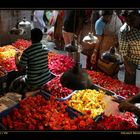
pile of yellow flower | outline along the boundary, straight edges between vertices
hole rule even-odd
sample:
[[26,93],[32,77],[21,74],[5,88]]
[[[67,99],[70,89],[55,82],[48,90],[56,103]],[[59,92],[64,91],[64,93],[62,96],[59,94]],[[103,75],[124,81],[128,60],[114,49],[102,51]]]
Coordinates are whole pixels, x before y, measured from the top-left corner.
[[0,61],[6,60],[15,56],[16,52],[15,47],[11,45],[5,45],[7,46],[0,47]]
[[87,89],[85,90],[81,90],[77,91],[73,94],[71,98],[68,102],[68,106],[69,106],[82,113],[94,118],[104,112],[105,106],[104,97],[105,95],[103,91],[91,90],[92,89]]

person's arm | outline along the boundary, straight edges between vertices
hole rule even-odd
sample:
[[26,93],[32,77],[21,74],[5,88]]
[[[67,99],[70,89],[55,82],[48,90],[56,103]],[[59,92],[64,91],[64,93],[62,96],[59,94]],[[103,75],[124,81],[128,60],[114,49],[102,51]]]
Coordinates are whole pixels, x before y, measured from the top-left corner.
[[120,32],[119,43],[119,51],[121,55],[125,58],[127,58],[128,52],[129,47],[127,38],[127,34],[123,32]]
[[105,24],[101,18],[97,20],[95,24],[95,31],[96,35],[102,36],[104,32]]
[[127,55],[126,57],[125,55],[124,60],[125,70],[131,74],[134,74],[135,72],[135,68],[132,66],[130,65],[132,65],[128,59]]
[[99,47],[100,47],[103,39],[104,33],[105,23],[100,19],[101,20],[97,20],[95,24],[95,31],[96,35],[98,38],[98,42],[95,46],[95,50],[99,51]]
[[140,92],[136,94],[136,95],[129,98],[125,100],[120,100],[116,98],[113,98],[113,102],[114,101],[118,103],[121,103],[123,101],[133,104],[138,103],[140,103]]
[[140,93],[137,93],[136,95],[126,100],[130,103],[134,103],[132,104],[136,103],[140,103]]
[[120,103],[119,106],[119,110],[122,110],[127,111],[133,113],[139,117],[140,117],[140,109],[133,104],[132,104],[128,102],[124,101]]
[[102,36],[97,36],[98,38],[98,43],[95,44],[92,56],[91,57],[91,63],[94,64],[96,63],[98,53],[99,53],[100,46],[102,42]]
[[5,69],[1,66],[0,67],[0,71],[2,71],[5,75],[7,73]]
[[99,51],[103,38],[103,33],[105,25],[104,23],[97,21],[95,24],[95,29],[96,35],[98,38],[98,43],[96,43],[94,48],[93,53],[91,57],[91,63],[94,64],[96,63],[97,55],[97,54]]
[[118,107],[121,112],[126,111],[131,112],[138,116],[139,118],[140,116],[140,109],[133,104],[131,103],[127,100],[119,100],[115,98],[115,99],[112,100],[116,102],[120,104],[119,105]]
[[20,59],[19,61],[20,53],[21,52],[17,52],[15,55],[15,63],[18,70],[19,68],[19,63]]
[[[20,52],[17,52],[15,56],[15,63],[16,63],[16,66],[19,71],[24,71],[26,69],[26,66],[27,66],[27,56],[26,56],[26,53],[24,51],[23,54],[21,55],[21,57],[20,57]],[[20,57],[20,58],[19,57]]]
[[94,51],[97,52],[99,51],[99,48],[102,42],[103,36],[99,35],[96,35],[97,39],[98,37],[98,42],[95,44]]
[[122,56],[124,61],[125,68],[130,74],[134,71],[132,69],[134,68],[130,67],[128,57],[128,55],[129,51],[128,53],[129,49],[129,45],[127,37],[127,30],[126,32],[124,31],[123,30],[120,34],[119,45],[119,51]]
[[134,113],[139,119],[140,117],[140,109],[138,107],[134,106],[132,107],[130,112]]

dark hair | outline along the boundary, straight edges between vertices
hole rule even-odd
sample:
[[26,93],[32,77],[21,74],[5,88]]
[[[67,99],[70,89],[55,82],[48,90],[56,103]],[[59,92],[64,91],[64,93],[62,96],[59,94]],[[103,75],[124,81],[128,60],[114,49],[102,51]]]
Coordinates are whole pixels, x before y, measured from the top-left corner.
[[125,10],[123,14],[122,14],[125,18],[128,17],[135,15],[139,15],[138,16],[140,15],[138,11],[139,10]]
[[127,23],[128,25],[129,23],[129,26],[139,29],[140,29],[140,15],[138,11],[139,10],[126,10],[123,15],[124,16]]
[[102,11],[101,15],[104,16],[109,16],[113,14],[113,10],[102,10]]
[[40,42],[42,40],[43,34],[41,30],[37,28],[35,28],[31,30],[31,38],[32,42]]

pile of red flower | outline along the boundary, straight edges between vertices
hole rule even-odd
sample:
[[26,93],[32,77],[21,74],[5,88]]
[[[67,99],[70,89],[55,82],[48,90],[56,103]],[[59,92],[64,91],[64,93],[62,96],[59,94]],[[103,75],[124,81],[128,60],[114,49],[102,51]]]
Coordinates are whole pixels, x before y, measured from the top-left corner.
[[109,76],[105,75],[104,73],[92,71],[87,70],[87,72],[91,77],[93,79],[93,83],[101,86],[102,87],[103,87],[109,90],[113,91],[118,95],[120,95],[126,98],[133,96],[139,92],[140,92],[140,88],[133,85],[131,85],[125,84],[125,83],[118,80],[113,79]]
[[22,51],[23,51],[30,46],[31,46],[31,41],[26,40],[22,39],[19,39],[13,43],[12,44],[13,46]]
[[5,60],[0,62],[0,65],[8,72],[12,71],[13,70],[17,70],[17,68],[15,62],[15,58],[13,57],[11,58],[9,58]]
[[64,98],[73,92],[73,90],[71,90],[65,87],[64,88],[60,82],[60,76],[58,76],[54,78],[43,86],[43,90],[44,90],[52,95],[57,98]]
[[48,54],[48,59],[51,59],[51,57],[55,57],[53,56],[57,55],[57,53],[53,51],[50,51]]
[[[125,84],[125,83],[118,80],[113,79],[110,77],[104,74],[104,73],[92,71],[87,71],[87,72],[91,77],[93,81],[94,84],[100,85],[100,86],[105,88],[114,92],[118,95],[122,96],[126,98],[133,96],[139,92],[140,92],[140,88],[133,85],[131,85]],[[71,92],[72,94],[72,90],[68,89],[69,88],[62,87],[61,83],[60,82],[60,77],[58,77],[60,76],[56,77],[49,82],[45,84],[43,89],[56,97],[59,98],[68,96]]]
[[119,115],[116,115],[112,116],[114,115],[107,116],[103,114],[103,118],[98,124],[98,128],[100,128],[102,130],[135,130],[136,128],[136,124],[135,124],[131,113],[127,112],[125,112],[123,117]]
[[55,75],[59,75],[66,71],[70,68],[73,67],[74,63],[73,59],[70,57],[66,55],[60,54],[55,54],[50,57],[48,57],[48,62],[49,60],[48,66],[51,72]]
[[93,126],[94,128],[94,124],[95,122],[90,118],[85,117],[87,116],[82,116],[76,117],[73,119],[70,118],[68,113],[66,110],[67,105],[63,102],[59,102],[53,99],[49,100],[46,100],[43,96],[39,95],[36,96],[27,98],[27,99],[21,101],[20,104],[19,108],[15,108],[11,113],[4,118],[3,116],[2,120],[2,124],[7,128],[11,130],[85,130],[92,129]]
[[67,106],[66,106],[65,102],[59,102],[52,98],[50,100],[46,100],[42,95],[35,95],[37,96],[29,97],[26,99],[21,101],[18,108],[14,108],[7,116],[2,118],[2,123],[7,129],[12,130],[117,130],[135,130],[136,126],[132,120],[125,119],[120,117],[110,116],[112,117],[106,117],[104,114],[104,119],[99,122],[96,123],[93,119],[83,115],[77,115],[77,117],[71,118],[69,114],[66,110]]

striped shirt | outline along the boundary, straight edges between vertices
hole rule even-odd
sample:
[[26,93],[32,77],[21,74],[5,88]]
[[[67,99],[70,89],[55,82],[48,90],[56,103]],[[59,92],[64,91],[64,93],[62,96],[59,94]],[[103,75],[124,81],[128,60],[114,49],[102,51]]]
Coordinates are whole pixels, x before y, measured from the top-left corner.
[[119,44],[120,50],[119,50],[122,55],[122,56],[126,56],[128,60],[132,62],[137,65],[140,64],[140,30],[139,30],[135,28],[131,28],[126,24],[125,24],[121,27],[120,32],[120,37]]
[[26,81],[29,86],[35,86],[39,87],[41,86],[50,80],[51,76],[51,74],[48,68],[48,50],[45,50],[42,45],[41,43],[34,43],[36,44],[32,44],[30,47],[25,50],[24,51],[20,59],[19,64],[20,65],[24,67],[27,67],[27,76]]

